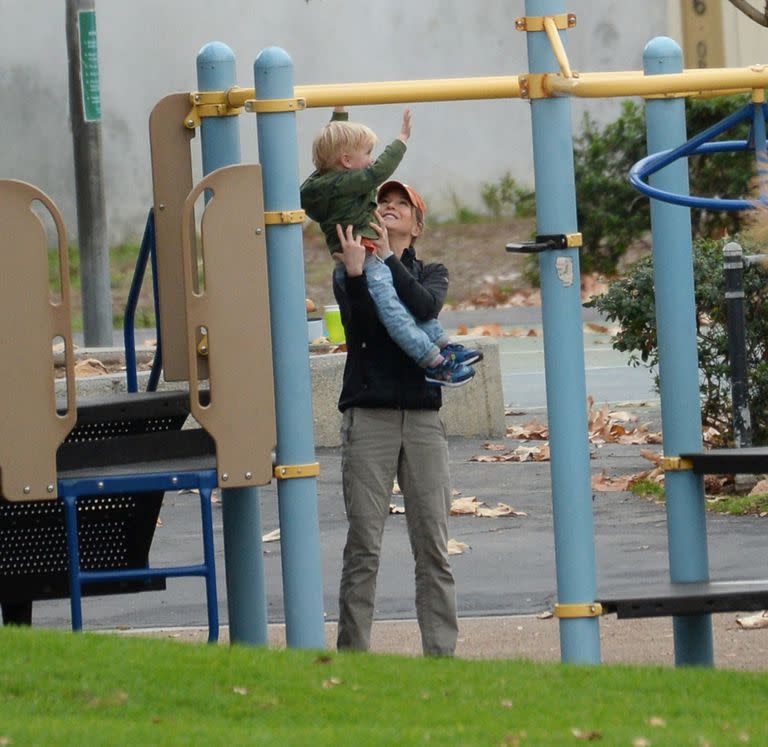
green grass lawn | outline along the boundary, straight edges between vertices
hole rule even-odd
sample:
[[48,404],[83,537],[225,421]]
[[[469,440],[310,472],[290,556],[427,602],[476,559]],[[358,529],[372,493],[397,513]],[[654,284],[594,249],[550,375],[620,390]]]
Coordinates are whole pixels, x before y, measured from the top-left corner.
[[768,743],[768,727],[763,709],[768,699],[768,679],[764,674],[692,669],[573,666],[512,661],[475,661],[212,646],[112,635],[5,628],[0,631],[3,656],[0,665],[0,745],[410,745],[576,745],[586,740],[608,745],[760,745]]

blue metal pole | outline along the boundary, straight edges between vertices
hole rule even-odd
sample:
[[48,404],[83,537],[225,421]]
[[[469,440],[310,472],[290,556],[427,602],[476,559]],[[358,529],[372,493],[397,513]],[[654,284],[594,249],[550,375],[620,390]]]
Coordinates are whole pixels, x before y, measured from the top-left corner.
[[[552,491],[558,597],[559,605],[588,605],[594,602],[596,594],[596,570],[589,454],[580,280],[579,249],[547,250],[540,255],[540,265],[548,421],[550,430]],[[571,234],[577,232],[570,101],[567,97],[531,100],[538,234]],[[560,618],[561,658],[563,662],[600,663],[599,623],[597,617]],[[560,70],[544,31],[527,33],[529,68],[532,74]],[[565,12],[565,4],[558,0],[526,0],[526,16],[558,15]]]
[[[310,372],[306,333],[306,316],[302,232],[301,223],[266,225],[277,430],[277,463],[285,467],[315,463]],[[324,648],[323,598],[316,478],[312,476],[278,480],[278,504],[281,534],[281,551],[287,643],[289,647]],[[259,156],[262,167],[265,212],[300,210],[297,130],[294,110],[257,113],[257,125]],[[255,90],[257,100],[294,98],[293,61],[283,49],[272,47],[261,51],[254,63]]]
[[[267,629],[267,607],[262,543],[261,501],[260,490],[254,487],[222,489],[222,515],[230,643],[266,645],[268,640]],[[202,118],[201,137],[203,172],[207,174],[219,168],[241,162],[238,116]],[[198,87],[200,91],[218,91],[226,89],[236,84],[235,55],[228,46],[219,42],[212,42],[202,47],[197,57]],[[244,345],[258,344],[251,340],[242,340]]]
[[[669,457],[702,449],[690,209],[652,199],[651,204],[656,310],[664,452]],[[670,576],[672,582],[700,582],[709,580],[705,510],[702,478],[689,470],[666,471],[665,478]],[[648,153],[674,148],[686,141],[685,99],[648,99],[646,105]],[[712,628],[710,614],[673,618],[676,665],[713,666]],[[678,44],[668,37],[657,37],[648,43],[643,53],[644,71],[647,75],[683,72],[682,52]],[[689,194],[687,159],[680,159],[650,177],[652,186],[677,193]]]

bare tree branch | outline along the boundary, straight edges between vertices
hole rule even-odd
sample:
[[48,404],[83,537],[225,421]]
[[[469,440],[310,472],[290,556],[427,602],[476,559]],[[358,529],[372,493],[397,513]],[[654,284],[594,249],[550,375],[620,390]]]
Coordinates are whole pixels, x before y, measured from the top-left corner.
[[768,0],[765,4],[765,8],[762,12],[758,10],[745,0],[729,0],[733,6],[746,15],[752,20],[763,26],[768,27]]

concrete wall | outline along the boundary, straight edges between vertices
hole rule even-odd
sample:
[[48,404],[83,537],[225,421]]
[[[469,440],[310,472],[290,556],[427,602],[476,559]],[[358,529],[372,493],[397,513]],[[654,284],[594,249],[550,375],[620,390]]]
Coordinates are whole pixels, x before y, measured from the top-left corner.
[[[527,70],[524,34],[514,31],[514,18],[524,14],[524,1],[391,0],[385,4],[347,0],[97,0],[106,194],[111,242],[140,234],[151,198],[147,128],[148,116],[154,104],[168,92],[196,90],[195,56],[205,42],[225,41],[237,54],[239,84],[253,86],[252,62],[262,48],[273,45],[284,47],[293,57],[297,84],[521,74]],[[0,0],[0,133],[0,177],[27,180],[46,190],[63,211],[70,235],[76,235],[73,165],[68,107],[64,0]],[[451,215],[455,199],[478,209],[482,182],[494,182],[509,170],[520,183],[532,186],[530,119],[526,102],[512,101],[415,104],[414,136],[398,176],[419,185],[435,214]],[[587,71],[640,69],[643,44],[666,29],[668,1],[572,0],[566,8],[578,14],[578,25],[567,37],[572,68]],[[402,106],[360,107],[353,115],[370,124],[385,141],[397,134]],[[310,172],[310,142],[327,117],[328,111],[310,110],[298,115],[302,177]],[[574,102],[575,124],[586,107],[602,122],[616,114],[617,101]],[[250,114],[242,117],[244,160],[257,160],[255,120]]]

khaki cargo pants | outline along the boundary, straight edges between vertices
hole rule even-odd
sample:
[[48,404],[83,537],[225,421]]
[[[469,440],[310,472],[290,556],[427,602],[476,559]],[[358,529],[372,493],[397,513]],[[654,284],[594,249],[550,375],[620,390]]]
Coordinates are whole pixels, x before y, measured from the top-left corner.
[[340,587],[338,649],[369,650],[382,537],[389,510],[393,481],[396,475],[403,494],[408,532],[415,563],[415,581],[416,611],[425,655],[453,655],[458,631],[454,580],[447,554],[447,521],[451,495],[447,443],[444,427],[437,411],[352,408],[343,413],[342,434],[342,474],[345,505],[349,524]]

